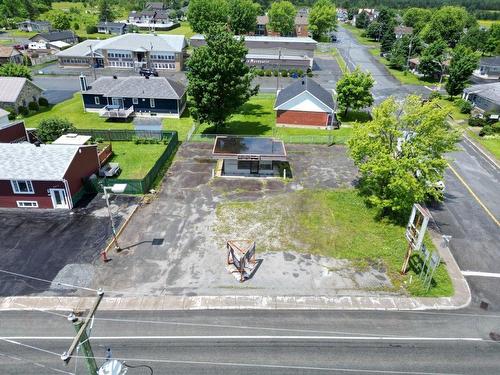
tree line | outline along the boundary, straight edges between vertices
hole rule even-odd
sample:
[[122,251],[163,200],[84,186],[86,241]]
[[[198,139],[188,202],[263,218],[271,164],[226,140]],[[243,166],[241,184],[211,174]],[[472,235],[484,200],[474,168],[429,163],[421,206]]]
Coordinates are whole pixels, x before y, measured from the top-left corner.
[[500,2],[497,0],[340,0],[336,2],[339,7],[348,8],[373,8],[386,7],[396,9],[404,9],[412,7],[427,8],[438,8],[449,5],[464,7],[470,11],[481,10],[500,10]]

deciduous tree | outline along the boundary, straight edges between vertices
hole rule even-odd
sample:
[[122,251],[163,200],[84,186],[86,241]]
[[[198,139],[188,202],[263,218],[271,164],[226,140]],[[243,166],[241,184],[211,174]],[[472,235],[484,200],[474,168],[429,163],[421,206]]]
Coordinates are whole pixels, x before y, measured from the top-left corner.
[[335,6],[331,0],[318,0],[313,6],[310,12],[309,17],[309,30],[313,33],[313,38],[319,40],[321,36],[331,31],[336,30],[337,21],[336,10]]
[[343,109],[345,114],[351,109],[357,110],[369,106],[373,104],[373,97],[370,89],[373,87],[374,81],[370,73],[363,73],[358,67],[351,73],[345,74],[337,83],[336,87],[338,104],[341,109]]
[[215,24],[226,24],[228,19],[228,5],[226,0],[190,0],[187,15],[187,17],[193,31],[197,33],[206,33],[211,26]]
[[217,131],[223,126],[227,118],[253,95],[258,92],[258,87],[251,87],[253,73],[245,63],[245,57],[248,51],[243,39],[234,38],[233,34],[220,25],[211,26],[206,36],[207,45],[195,49],[187,64],[189,69],[187,73],[191,113],[200,123],[210,123],[215,125]]
[[447,42],[450,47],[454,47],[460,39],[465,28],[470,22],[470,16],[464,8],[453,6],[445,6],[434,12],[431,19],[423,29],[422,34],[423,39],[428,43],[434,42],[437,38],[440,38]]
[[367,28],[370,22],[367,12],[363,11],[361,13],[357,14],[355,24],[356,28]]
[[471,75],[478,65],[480,57],[479,53],[473,51],[466,47],[459,45],[453,50],[451,62],[449,68],[449,75],[445,86],[446,90],[451,97],[461,94],[465,87]]
[[110,22],[114,20],[114,11],[113,13],[111,2],[108,0],[100,0],[99,3],[99,19],[102,21],[106,21]]
[[293,33],[295,26],[295,22],[296,10],[294,6],[291,2],[285,0],[273,2],[270,8],[268,13],[269,21],[269,25],[272,31],[278,32],[282,35],[285,35]]
[[39,124],[36,135],[42,142],[49,142],[53,141],[62,135],[68,132],[73,132],[76,130],[72,123],[65,119],[59,118],[48,118],[42,120]]
[[11,77],[22,77],[26,78],[30,80],[32,79],[32,74],[31,70],[27,67],[26,66],[13,63],[8,63],[1,66],[0,67],[0,76]]
[[71,24],[71,17],[67,14],[61,11],[57,12],[55,12],[51,17],[51,22],[54,29],[61,30],[66,30],[70,28]]
[[440,77],[443,72],[444,68],[444,64],[448,57],[448,50],[446,42],[440,39],[439,39],[429,45],[422,53],[420,60],[420,64],[418,68],[419,72],[428,78],[432,78],[437,76]]
[[430,20],[432,16],[432,12],[430,9],[418,8],[413,7],[406,10],[403,15],[403,21],[405,26],[412,27],[415,33],[419,33],[422,29]]
[[380,210],[381,215],[389,215],[400,219],[405,218],[414,203],[424,203],[428,201],[442,199],[442,192],[437,186],[442,177],[447,164],[443,155],[452,150],[459,136],[448,124],[446,120],[448,113],[448,109],[438,107],[434,101],[423,103],[419,96],[409,96],[401,105],[391,96],[372,111],[373,120],[367,123],[354,123],[353,134],[348,144],[350,154],[361,173],[360,190],[366,197],[369,203]]
[[231,30],[236,34],[243,34],[254,31],[256,27],[256,18],[260,11],[260,4],[255,3],[251,0],[228,0],[228,12],[229,16],[228,20]]

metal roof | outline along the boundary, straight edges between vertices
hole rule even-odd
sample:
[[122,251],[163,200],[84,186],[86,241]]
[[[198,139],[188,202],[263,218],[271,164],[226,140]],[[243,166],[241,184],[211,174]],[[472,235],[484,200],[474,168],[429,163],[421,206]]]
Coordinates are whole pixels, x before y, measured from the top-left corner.
[[3,165],[0,169],[0,180],[62,180],[70,164],[73,160],[80,146],[72,145],[41,145],[38,147],[33,144],[27,143],[0,143],[0,165]]
[[14,48],[15,47],[7,46],[0,46],[0,57],[5,58],[9,58],[14,55],[18,55],[21,53]]
[[479,66],[485,66],[500,67],[500,56],[495,56],[493,57],[485,57],[481,58]]
[[278,160],[286,157],[286,153],[283,141],[271,138],[259,137],[222,136],[217,136],[214,143],[213,152],[212,152],[214,156],[226,157],[249,156],[266,156],[269,158]]
[[102,77],[93,82],[90,89],[84,92],[86,94],[92,94],[103,95],[107,97],[149,98],[162,99],[180,99],[184,94],[186,90],[185,86],[181,83],[165,77],[149,77],[149,79],[139,76],[132,77]]
[[53,140],[52,144],[61,145],[83,145],[87,142],[92,138],[91,136],[83,135],[79,135],[75,133],[69,133],[61,136],[54,141]]
[[75,34],[72,31],[68,30],[63,30],[61,31],[53,31],[45,33],[40,33],[35,35],[29,40],[33,40],[36,36],[39,36],[46,40],[50,42],[64,39],[75,38]]
[[[254,36],[256,35],[249,36],[245,35],[244,37],[245,41],[266,42],[289,43],[312,44],[316,45],[317,43],[315,40],[309,37],[292,37],[270,36]],[[204,36],[200,34],[197,34],[191,37],[192,40],[205,40]],[[238,37],[240,36],[235,36]]]
[[92,47],[95,52],[95,46],[101,42],[100,40],[89,39],[57,53],[56,56],[61,57],[83,57],[90,56],[90,47]]
[[473,85],[465,89],[464,92],[469,93],[474,93],[481,97],[489,100],[496,104],[500,105],[500,82],[495,82],[497,83],[493,83]]
[[324,104],[334,111],[335,105],[333,100],[332,93],[328,91],[312,79],[307,77],[304,77],[291,84],[285,88],[279,91],[276,101],[275,107],[278,107],[301,94],[306,91],[315,97]]
[[32,82],[28,82],[27,78],[17,77],[0,77],[0,102],[15,102],[25,85],[28,84],[32,85],[37,88],[42,92],[42,89]]

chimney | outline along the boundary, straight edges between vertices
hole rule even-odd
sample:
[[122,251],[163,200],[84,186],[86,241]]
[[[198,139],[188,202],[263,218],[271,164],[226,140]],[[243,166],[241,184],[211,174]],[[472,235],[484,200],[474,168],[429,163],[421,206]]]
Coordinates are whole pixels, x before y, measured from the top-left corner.
[[82,73],[79,77],[80,87],[81,91],[83,92],[87,91],[89,87],[88,88],[87,80],[86,76]]

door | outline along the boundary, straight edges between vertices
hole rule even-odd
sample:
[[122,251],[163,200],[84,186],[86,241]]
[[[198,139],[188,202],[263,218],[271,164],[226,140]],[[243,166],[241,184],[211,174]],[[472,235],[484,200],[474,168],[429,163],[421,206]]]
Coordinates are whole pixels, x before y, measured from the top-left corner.
[[259,161],[250,161],[250,173],[253,174],[258,174],[259,172]]
[[69,208],[69,206],[66,191],[63,189],[50,189],[50,193],[53,205],[54,208],[59,209],[65,209]]
[[123,109],[124,107],[124,103],[123,98],[112,98],[112,105],[118,108]]

